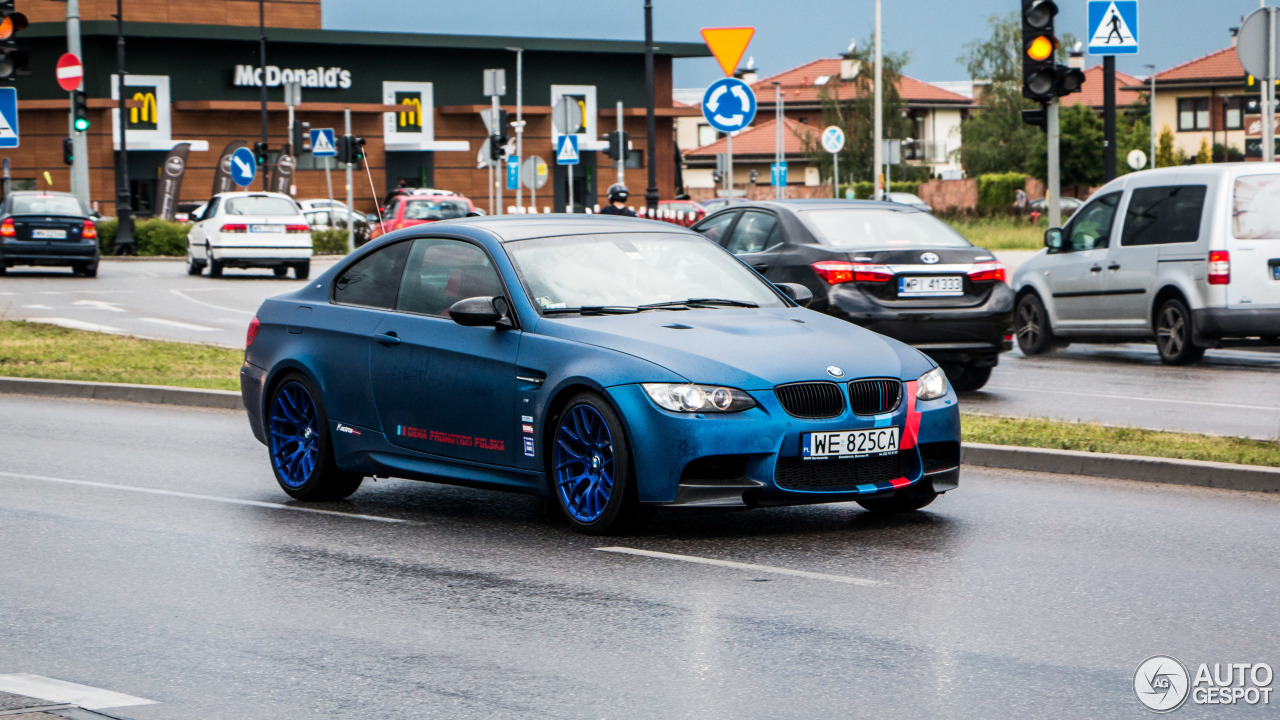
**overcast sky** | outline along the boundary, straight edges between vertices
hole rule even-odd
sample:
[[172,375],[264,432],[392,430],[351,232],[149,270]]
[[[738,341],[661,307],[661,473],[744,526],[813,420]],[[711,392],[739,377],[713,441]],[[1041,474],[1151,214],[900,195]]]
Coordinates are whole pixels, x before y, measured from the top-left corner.
[[[643,40],[643,0],[554,0],[471,0],[461,3],[415,0],[379,0],[375,14],[366,0],[323,0],[324,27],[332,29],[412,31],[434,33]],[[765,75],[784,70],[821,56],[833,56],[842,52],[853,38],[868,39],[874,28],[874,0],[737,0],[730,2],[654,0],[655,40],[700,42],[700,27],[754,26],[757,32],[747,52]],[[910,52],[907,74],[928,81],[969,79],[958,59],[965,43],[985,36],[988,17],[1020,10],[1019,0],[883,0],[885,49]],[[1161,70],[1230,45],[1229,27],[1238,26],[1242,17],[1258,7],[1258,0],[1139,0],[1139,55],[1119,57],[1116,67],[1133,75],[1147,75],[1146,64],[1154,64]],[[676,87],[702,87],[722,75],[714,59],[677,60]],[[1056,32],[1086,36],[1086,0],[1060,0]]]

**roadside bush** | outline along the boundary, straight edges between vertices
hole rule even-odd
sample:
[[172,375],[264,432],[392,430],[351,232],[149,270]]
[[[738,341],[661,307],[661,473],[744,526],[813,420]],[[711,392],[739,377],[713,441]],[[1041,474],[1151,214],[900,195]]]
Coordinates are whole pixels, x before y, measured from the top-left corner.
[[345,230],[313,230],[311,234],[313,243],[313,252],[318,255],[339,254],[347,254],[347,235]]
[[[839,196],[844,199],[846,190],[852,187],[854,191],[854,195],[855,199],[870,199],[874,190],[874,184],[870,181],[862,181],[847,185],[840,186]],[[916,194],[919,188],[920,182],[890,182],[889,188],[890,192],[905,192]]]
[[[150,219],[136,222],[134,226],[134,238],[139,256],[169,256],[178,257],[185,256],[187,251],[187,235],[191,227],[190,224],[171,222],[160,219]],[[118,222],[115,218],[96,223],[98,230],[100,247],[103,254],[113,254],[118,230]]]
[[1027,175],[1012,172],[1001,174],[987,174],[981,175],[977,178],[978,202],[980,207],[991,208],[1010,207],[1014,204],[1016,191],[1025,188]]
[[96,222],[100,247],[102,254],[107,255],[112,254],[115,240],[118,230],[118,221],[113,218],[108,220],[104,220]]

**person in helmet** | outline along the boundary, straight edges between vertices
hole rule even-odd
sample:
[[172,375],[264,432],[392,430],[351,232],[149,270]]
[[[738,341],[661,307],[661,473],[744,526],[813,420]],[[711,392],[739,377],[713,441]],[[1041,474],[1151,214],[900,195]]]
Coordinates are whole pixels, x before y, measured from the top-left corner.
[[600,210],[600,214],[615,215],[632,217],[636,217],[636,213],[632,210],[626,207],[626,201],[629,196],[629,192],[626,186],[621,183],[616,183],[608,188],[608,196],[609,204]]

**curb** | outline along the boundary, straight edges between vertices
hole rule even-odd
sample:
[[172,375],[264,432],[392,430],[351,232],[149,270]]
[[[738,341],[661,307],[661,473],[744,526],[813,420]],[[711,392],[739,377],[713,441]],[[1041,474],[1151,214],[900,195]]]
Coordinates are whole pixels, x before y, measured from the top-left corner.
[[1280,492],[1280,469],[1227,463],[1147,457],[1053,449],[1028,448],[965,442],[962,446],[962,463],[974,466],[1098,477],[1259,492]]
[[193,389],[163,386],[0,377],[0,394],[14,394],[50,397],[103,400],[217,409],[242,410],[243,406],[240,393],[232,391]]

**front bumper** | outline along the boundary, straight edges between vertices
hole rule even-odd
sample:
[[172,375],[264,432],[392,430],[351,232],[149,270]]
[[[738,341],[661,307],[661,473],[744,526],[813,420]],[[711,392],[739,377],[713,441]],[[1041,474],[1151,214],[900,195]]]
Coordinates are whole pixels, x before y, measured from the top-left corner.
[[1280,340],[1280,308],[1238,309],[1216,308],[1205,308],[1192,311],[1194,328],[1197,336],[1213,340],[1228,338],[1260,338],[1259,343],[1268,342],[1273,344]]
[[[904,384],[905,397],[897,410],[878,416],[857,416],[847,409],[835,419],[805,420],[789,416],[770,390],[749,392],[759,405],[751,410],[729,414],[688,414],[668,412],[655,406],[639,385],[616,386],[607,390],[625,422],[636,472],[639,499],[643,503],[711,507],[734,507],[838,502],[885,496],[927,481],[940,493],[953,489],[958,485],[960,446],[959,410],[954,392],[934,401],[915,401],[915,381]],[[900,449],[897,457],[801,461],[801,434],[890,426],[900,427]],[[814,489],[814,473],[823,473],[822,489]]]
[[99,256],[99,248],[95,240],[76,243],[47,243],[40,241],[7,241],[0,244],[0,260],[9,266],[20,265],[63,265],[76,263],[95,262]]

